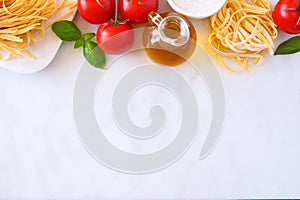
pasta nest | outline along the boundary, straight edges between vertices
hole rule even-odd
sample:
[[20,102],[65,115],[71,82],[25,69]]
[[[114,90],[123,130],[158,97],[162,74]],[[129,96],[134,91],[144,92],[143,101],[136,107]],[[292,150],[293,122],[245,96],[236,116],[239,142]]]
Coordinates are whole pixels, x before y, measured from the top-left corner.
[[[277,36],[277,30],[272,18],[272,6],[269,0],[228,0],[224,5],[217,13],[210,17],[212,31],[208,39],[210,47],[217,53],[217,57],[223,67],[232,72],[240,72],[246,70],[253,73],[253,69],[249,66],[253,64],[258,64],[269,54],[273,54],[274,40]],[[236,69],[231,68],[224,62],[223,57],[228,57],[239,64],[240,68]]]
[[71,15],[73,9],[76,5],[76,0],[67,0],[69,1],[61,0],[59,3],[54,0],[0,0],[0,60],[6,60],[12,57],[23,58],[21,57],[27,56],[31,58],[35,57],[29,52],[28,48],[31,42],[38,42],[43,40],[45,36],[45,29],[51,24],[45,25],[46,21],[64,8],[68,7],[71,8],[59,17],[62,19],[70,15]]

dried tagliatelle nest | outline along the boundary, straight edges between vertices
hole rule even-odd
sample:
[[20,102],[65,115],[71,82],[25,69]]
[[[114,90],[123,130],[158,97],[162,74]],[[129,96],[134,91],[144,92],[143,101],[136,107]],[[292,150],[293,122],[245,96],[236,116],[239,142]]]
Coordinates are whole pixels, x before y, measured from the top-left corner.
[[[59,17],[61,19],[71,15],[72,9],[76,7],[76,0],[61,0],[58,2],[55,0],[0,0],[0,60],[6,60],[12,57],[16,57],[21,58],[25,56],[32,58],[35,57],[28,51],[28,47],[31,42],[36,42],[40,41],[44,39],[46,26],[44,22],[64,8],[68,7],[71,8]],[[36,36],[39,35],[39,38]]]
[[[212,30],[211,34],[209,36],[209,45],[217,54],[218,61],[230,72],[240,72],[246,70],[250,72],[254,71],[249,65],[258,64],[269,54],[273,54],[274,45],[273,41],[277,36],[277,30],[272,18],[272,6],[269,0],[227,0],[223,7],[217,13],[210,17]],[[223,58],[228,57],[240,65],[239,69],[234,69],[226,64]]]

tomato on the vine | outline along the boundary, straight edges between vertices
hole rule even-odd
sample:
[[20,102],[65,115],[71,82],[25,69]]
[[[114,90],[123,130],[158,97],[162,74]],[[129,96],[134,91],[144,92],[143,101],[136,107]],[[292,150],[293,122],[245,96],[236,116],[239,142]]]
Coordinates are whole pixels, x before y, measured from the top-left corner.
[[105,23],[101,24],[98,28],[96,35],[96,37],[99,47],[105,52],[109,54],[113,54],[115,55],[124,53],[129,50],[132,46],[134,42],[134,32],[132,27],[128,21],[122,22],[117,21],[113,20],[110,20]]
[[299,4],[298,0],[279,0],[279,1],[276,5],[273,12],[273,18],[275,23],[278,27],[278,28],[287,33],[291,34],[295,34],[300,33],[300,19]]
[[124,19],[128,20],[133,23],[146,23],[148,19],[148,16],[149,12],[153,11],[156,12],[158,8],[158,0],[119,0],[119,10],[121,15]]
[[98,24],[102,23],[106,21],[112,17],[115,11],[115,0],[78,0],[78,6],[77,4],[79,14],[80,14],[83,19],[92,24]]

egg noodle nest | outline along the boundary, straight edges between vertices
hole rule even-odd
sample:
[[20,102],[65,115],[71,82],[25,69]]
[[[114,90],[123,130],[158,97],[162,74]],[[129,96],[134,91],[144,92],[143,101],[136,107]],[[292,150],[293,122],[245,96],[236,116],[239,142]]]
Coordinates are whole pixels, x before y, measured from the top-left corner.
[[[227,0],[223,7],[215,14],[210,18],[211,22],[212,31],[209,37],[209,46],[217,53],[217,57],[223,67],[225,67],[228,71],[237,73],[246,70],[253,73],[253,69],[249,65],[258,64],[269,54],[273,54],[274,43],[273,42],[277,35],[277,30],[272,18],[272,6],[269,0]],[[238,69],[229,67],[224,61],[224,57],[230,58],[240,65]]]
[[56,20],[64,19],[72,14],[73,10],[76,6],[76,0],[62,0],[58,2],[54,0],[0,0],[0,60],[5,60],[9,59],[13,57],[21,58],[25,56],[32,58],[35,57],[29,52],[28,48],[31,42],[38,42],[43,40],[45,36],[45,29],[52,24],[47,24],[47,20],[58,13],[59,16]]

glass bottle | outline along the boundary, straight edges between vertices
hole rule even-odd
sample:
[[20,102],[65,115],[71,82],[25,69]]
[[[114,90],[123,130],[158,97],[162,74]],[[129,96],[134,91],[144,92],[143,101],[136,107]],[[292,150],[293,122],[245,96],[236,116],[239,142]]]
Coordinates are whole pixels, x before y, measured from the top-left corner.
[[148,22],[145,27],[143,33],[142,39],[144,51],[150,57],[153,62],[163,65],[168,66],[176,66],[181,64],[188,60],[193,53],[195,49],[197,40],[197,35],[194,27],[190,21],[185,17],[179,14],[171,12],[172,13],[165,13],[159,14],[154,12],[150,12],[148,16]]

